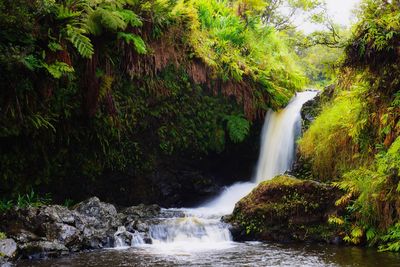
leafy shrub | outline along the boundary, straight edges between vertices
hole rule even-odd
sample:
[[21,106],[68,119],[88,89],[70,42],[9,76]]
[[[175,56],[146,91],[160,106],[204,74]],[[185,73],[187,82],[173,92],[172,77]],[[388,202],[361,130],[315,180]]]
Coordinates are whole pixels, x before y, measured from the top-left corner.
[[323,109],[321,113],[311,125],[309,129],[304,135],[299,142],[299,148],[302,155],[311,160],[313,174],[320,179],[325,180],[339,177],[344,171],[349,170],[352,166],[356,166],[361,163],[359,145],[362,142],[363,134],[367,122],[365,108],[365,104],[360,96],[366,90],[360,86],[357,90],[351,92],[343,91],[331,104],[327,104]]
[[0,203],[0,213],[4,212],[14,207],[14,206],[19,208],[34,207],[38,207],[46,205],[49,205],[52,201],[50,194],[46,194],[45,196],[40,196],[32,190],[31,189],[30,193],[24,194],[19,194],[15,200],[7,200],[3,199]]

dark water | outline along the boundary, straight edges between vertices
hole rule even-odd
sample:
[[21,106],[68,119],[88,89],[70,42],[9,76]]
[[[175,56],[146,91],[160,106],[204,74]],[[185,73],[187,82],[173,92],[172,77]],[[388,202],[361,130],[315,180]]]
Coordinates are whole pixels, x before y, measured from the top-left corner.
[[227,249],[192,252],[193,253],[185,252],[180,253],[174,252],[169,253],[164,251],[158,251],[154,248],[131,248],[124,250],[104,250],[77,254],[67,257],[59,259],[52,259],[37,261],[21,261],[16,265],[20,267],[27,267],[74,266],[78,267],[89,266],[97,266],[101,267],[116,266],[227,266],[292,266],[296,267],[317,266],[327,266],[331,267],[342,266],[353,266],[368,267],[379,266],[383,267],[400,266],[400,255],[392,253],[379,253],[372,249],[368,249],[349,247],[339,247],[327,245],[284,245],[253,243],[235,243],[232,247]]

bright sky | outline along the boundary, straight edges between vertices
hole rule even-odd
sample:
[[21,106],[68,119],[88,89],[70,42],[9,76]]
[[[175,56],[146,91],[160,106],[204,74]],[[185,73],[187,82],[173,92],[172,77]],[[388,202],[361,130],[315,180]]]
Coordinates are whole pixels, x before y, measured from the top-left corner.
[[[325,0],[327,4],[328,13],[334,21],[336,23],[347,26],[351,24],[354,19],[352,12],[354,9],[360,2],[360,0]],[[298,22],[299,28],[303,30],[307,33],[309,33],[315,30],[320,29],[315,25],[308,23]]]
[[351,21],[350,20],[352,17],[352,11],[360,1],[361,0],[326,0],[329,13],[332,15],[334,19],[337,23],[345,25],[349,25]]

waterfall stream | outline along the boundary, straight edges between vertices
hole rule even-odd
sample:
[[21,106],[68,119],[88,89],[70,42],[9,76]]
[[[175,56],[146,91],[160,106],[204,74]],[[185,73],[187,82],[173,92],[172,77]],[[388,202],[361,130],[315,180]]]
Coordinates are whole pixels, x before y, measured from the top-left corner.
[[305,91],[297,94],[288,105],[285,109],[277,112],[269,111],[267,114],[263,128],[261,138],[261,142],[260,153],[256,171],[256,175],[253,180],[258,183],[262,181],[271,179],[277,175],[285,172],[289,170],[293,164],[295,153],[295,143],[296,137],[301,133],[301,116],[300,114],[303,104],[316,96],[317,92],[315,91]]
[[277,175],[289,170],[293,162],[295,150],[295,140],[300,132],[301,123],[300,112],[303,104],[316,96],[316,92],[307,91],[299,93],[295,96],[285,109],[276,112],[268,111],[262,131],[260,153],[256,173],[253,182],[237,183],[225,189],[220,195],[197,208],[191,209],[175,209],[185,216],[162,219],[161,223],[150,226],[149,233],[152,245],[146,245],[140,233],[124,233],[132,237],[131,244],[126,244],[118,235],[126,231],[122,226],[115,235],[116,247],[136,246],[150,248],[155,252],[186,253],[205,250],[225,249],[234,246],[228,225],[220,221],[221,216],[232,213],[235,203],[248,194],[259,182],[270,179]]

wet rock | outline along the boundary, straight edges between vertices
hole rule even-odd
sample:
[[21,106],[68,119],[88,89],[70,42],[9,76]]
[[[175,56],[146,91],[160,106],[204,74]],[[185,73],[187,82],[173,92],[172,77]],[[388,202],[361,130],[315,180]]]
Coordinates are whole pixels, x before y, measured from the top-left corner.
[[328,217],[339,212],[334,202],[341,196],[340,191],[328,185],[308,180],[304,181],[288,176],[278,176],[272,180],[261,183],[258,187],[236,204],[233,214],[229,217],[224,217],[225,221],[232,223],[232,234],[236,240],[257,240],[287,242],[294,241],[324,241],[329,242],[338,236],[337,230],[331,225],[327,223]]
[[80,230],[79,230],[73,226],[67,224],[57,223],[46,223],[44,226],[47,240],[56,240],[60,242],[66,246],[72,251],[78,251],[79,249],[82,245],[81,243],[83,238],[82,239],[82,234]]
[[9,262],[4,258],[0,256],[0,267],[11,267],[14,265],[10,262]]
[[111,204],[101,202],[97,197],[93,197],[76,205],[75,210],[82,214],[87,216],[96,218],[103,225],[107,224],[113,226],[118,226],[118,221],[116,220],[117,216],[117,211],[115,207]]
[[0,256],[6,257],[9,258],[14,258],[16,255],[17,250],[17,246],[16,242],[12,239],[2,239],[4,240],[0,240]]
[[141,205],[129,207],[122,211],[121,213],[129,217],[134,218],[152,218],[157,216],[160,214],[161,208],[157,205],[145,205],[141,204]]
[[21,255],[26,258],[35,259],[37,259],[47,257],[58,257],[63,255],[67,255],[69,252],[68,248],[64,245],[58,242],[52,241],[54,242],[46,241],[33,241],[35,242],[31,242],[21,245],[20,247]]
[[127,231],[125,227],[121,226],[122,227],[119,227],[117,232],[114,235],[115,244],[113,245],[121,247],[122,246],[130,246],[132,241],[132,234],[128,231]]
[[109,240],[113,235],[119,225],[121,225],[120,216],[118,216],[116,208],[111,204],[101,202],[97,197],[93,197],[76,205],[73,209],[79,214],[75,218],[76,222],[75,227],[81,231],[83,235],[83,246],[86,248],[101,248],[109,246]]
[[37,235],[25,229],[17,228],[15,228],[11,230],[13,231],[8,231],[8,235],[14,239],[17,243],[26,243],[32,241],[39,241],[43,239]]
[[117,231],[114,235],[114,243],[117,247],[126,246],[133,246],[143,244],[145,243],[143,236],[143,234],[136,231],[132,232],[128,231],[127,230],[124,226],[120,226]]
[[6,232],[9,237],[13,238],[16,242],[17,251],[20,251],[20,255],[26,258],[57,257],[66,253],[80,251],[84,249],[96,249],[113,246],[114,235],[120,225],[126,228],[124,233],[120,233],[118,237],[128,244],[137,242],[150,243],[151,239],[147,235],[150,225],[158,221],[161,213],[161,208],[156,205],[140,205],[127,208],[118,214],[115,207],[111,204],[102,202],[95,196],[76,205],[72,210],[62,206],[53,205],[38,207],[29,207],[21,209],[16,208],[9,211],[4,214],[0,214],[0,231]]

